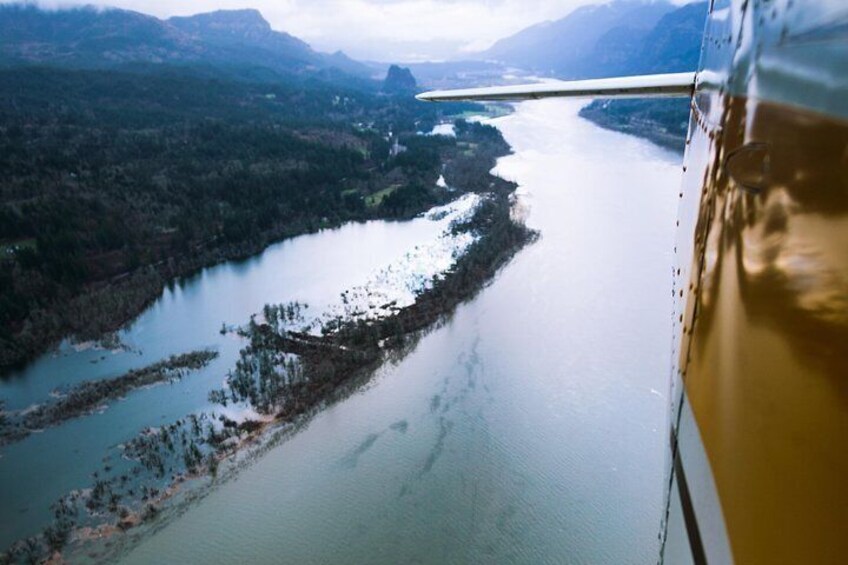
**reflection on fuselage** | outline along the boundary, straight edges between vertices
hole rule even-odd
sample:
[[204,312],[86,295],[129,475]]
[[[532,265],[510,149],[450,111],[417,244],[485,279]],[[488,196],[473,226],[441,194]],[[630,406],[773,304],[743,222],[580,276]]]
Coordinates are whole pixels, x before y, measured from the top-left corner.
[[741,97],[695,98],[692,144],[706,144],[701,163],[691,163],[687,175],[701,180],[688,289],[690,299],[679,321],[683,338],[679,356],[679,370],[713,473],[734,556],[738,563],[835,562],[848,552],[848,543],[839,525],[848,523],[848,484],[848,453],[837,443],[848,435],[848,357],[843,354],[848,338],[848,138],[848,124],[815,113]]

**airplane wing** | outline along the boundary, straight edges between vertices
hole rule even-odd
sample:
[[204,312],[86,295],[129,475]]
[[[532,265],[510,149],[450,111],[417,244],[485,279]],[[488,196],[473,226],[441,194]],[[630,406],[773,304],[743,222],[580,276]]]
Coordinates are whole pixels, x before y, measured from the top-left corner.
[[599,79],[568,81],[553,81],[522,85],[427,92],[417,95],[418,100],[429,101],[515,101],[556,97],[593,97],[616,98],[671,97],[690,97],[694,91],[696,73],[692,72],[646,75]]

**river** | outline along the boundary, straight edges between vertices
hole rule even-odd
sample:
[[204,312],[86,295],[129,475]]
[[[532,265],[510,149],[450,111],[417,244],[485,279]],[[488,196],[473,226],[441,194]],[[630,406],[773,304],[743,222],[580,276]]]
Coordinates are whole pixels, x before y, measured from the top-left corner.
[[113,377],[173,355],[200,349],[213,349],[220,354],[209,366],[175,383],[138,390],[94,414],[30,435],[26,440],[0,448],[0,552],[18,539],[38,533],[52,518],[51,504],[71,490],[90,487],[95,470],[102,474],[104,456],[117,474],[123,471],[119,446],[145,427],[166,425],[188,414],[217,409],[206,400],[210,391],[222,386],[226,372],[234,366],[245,341],[232,334],[221,335],[221,327],[243,325],[267,303],[305,302],[317,313],[337,305],[342,291],[363,287],[386,287],[383,274],[387,264],[410,278],[432,266],[421,255],[450,255],[441,236],[452,218],[438,214],[403,222],[374,221],[350,224],[277,243],[251,259],[218,265],[168,287],[159,299],[118,336],[128,350],[112,351],[63,343],[56,352],[46,354],[21,371],[0,381],[0,395],[9,410],[22,410],[48,399],[52,391],[84,381]]
[[[424,336],[410,355],[381,369],[367,387],[316,416],[304,429],[279,444],[121,556],[125,562],[285,563],[655,563],[666,465],[672,251],[680,158],[645,141],[601,129],[577,116],[579,103],[550,100],[518,105],[516,113],[493,121],[516,152],[498,162],[497,173],[520,184],[519,206],[542,238],[518,254],[496,279],[437,329]],[[201,347],[217,348],[221,356],[201,373],[175,384],[138,391],[99,415],[76,420],[3,449],[0,467],[3,543],[29,533],[54,498],[85,483],[105,449],[127,439],[141,426],[167,422],[205,406],[207,391],[219,385],[242,343],[218,332],[222,322],[240,324],[265,303],[299,300],[323,306],[345,289],[366,283],[386,262],[425,246],[444,229],[444,220],[420,218],[410,222],[354,224],[282,242],[249,261],[220,265],[172,288],[120,336],[134,352],[75,351],[68,345],[0,385],[0,393],[14,408],[30,405],[59,384],[116,374],[171,354]]]
[[563,101],[544,101],[520,105],[515,114],[494,121],[516,153],[499,161],[498,173],[520,183],[521,204],[529,209],[528,224],[543,234],[537,243],[521,252],[489,287],[459,309],[449,322],[423,339],[413,353],[395,365],[385,367],[365,390],[317,416],[310,425],[194,506],[127,556],[128,564],[166,559],[180,562],[327,563],[653,563],[657,558],[666,455],[671,301],[671,258],[680,157],[633,138],[603,130],[577,117],[578,103]]

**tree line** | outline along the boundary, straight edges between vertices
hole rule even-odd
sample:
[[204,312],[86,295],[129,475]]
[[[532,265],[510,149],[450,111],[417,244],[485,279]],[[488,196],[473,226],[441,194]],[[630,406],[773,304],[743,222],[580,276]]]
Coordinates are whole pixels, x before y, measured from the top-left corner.
[[[270,82],[242,82],[207,70],[160,67],[154,69],[96,71],[25,68],[0,70],[0,369],[29,358],[71,332],[87,338],[116,329],[157,296],[166,280],[220,260],[256,253],[272,241],[349,221],[381,217],[407,217],[448,198],[435,184],[443,159],[457,147],[449,138],[418,136],[416,132],[432,128],[442,114],[468,108],[422,104],[407,96],[389,96],[354,83],[329,83],[313,79]],[[398,186],[376,206],[368,206],[368,195]],[[398,138],[408,150],[393,157],[389,147]]]

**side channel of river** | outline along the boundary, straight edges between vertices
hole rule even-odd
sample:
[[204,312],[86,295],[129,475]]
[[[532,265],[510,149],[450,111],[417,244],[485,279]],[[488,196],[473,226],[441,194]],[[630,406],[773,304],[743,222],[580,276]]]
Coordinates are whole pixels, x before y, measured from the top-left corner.
[[[212,409],[221,413],[221,407],[208,405],[208,391],[220,387],[246,342],[234,334],[221,335],[221,327],[243,325],[267,303],[304,302],[317,314],[339,303],[341,292],[363,286],[383,289],[397,278],[411,279],[436,267],[451,256],[450,238],[442,237],[455,213],[426,215],[407,222],[372,221],[294,238],[272,246],[254,258],[212,267],[170,288],[119,336],[127,350],[108,351],[64,343],[57,352],[44,355],[22,371],[0,381],[0,395],[9,410],[21,410],[46,401],[53,391],[82,381],[114,377],[174,355],[201,349],[216,350],[220,355],[204,369],[190,374],[178,382],[139,390],[95,413],[31,435],[21,442],[0,447],[0,553],[17,540],[37,533],[52,520],[51,504],[70,491],[90,487],[94,480],[92,474],[106,464],[114,465],[121,452],[115,447],[136,436],[143,428],[169,424],[189,414]],[[445,208],[459,211],[470,202],[468,196]],[[395,271],[386,274],[388,265]],[[400,277],[389,276],[399,271]]]
[[[542,233],[540,241],[523,251],[474,299],[459,308],[452,320],[423,338],[414,351],[401,362],[383,368],[368,388],[319,414],[307,427],[228,481],[124,555],[126,563],[202,562],[202,563],[655,563],[664,487],[670,355],[672,244],[681,158],[647,142],[601,129],[577,117],[578,103],[554,100],[519,105],[515,114],[493,121],[516,152],[498,162],[498,174],[520,183],[520,207],[527,212],[528,224]],[[237,273],[223,294],[193,291],[199,309],[230,308],[223,296],[251,303],[249,309],[269,300],[268,292],[282,299],[279,285],[239,285]],[[338,261],[345,276],[350,269],[363,269],[359,254],[354,259],[326,246],[299,256],[295,271]],[[375,234],[372,246],[392,244],[382,238],[403,237],[416,227],[352,227],[352,230],[399,230]],[[359,238],[353,247],[343,241],[352,234],[338,233],[331,244],[359,249],[367,246]],[[283,256],[267,268],[281,275],[292,267]],[[220,326],[221,313],[185,324]],[[321,271],[309,282],[320,285],[336,282]]]

